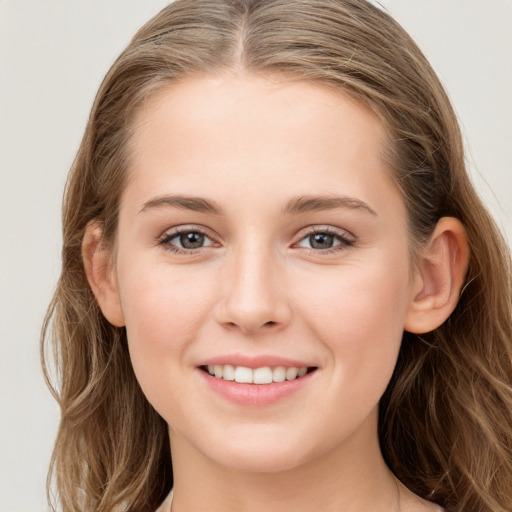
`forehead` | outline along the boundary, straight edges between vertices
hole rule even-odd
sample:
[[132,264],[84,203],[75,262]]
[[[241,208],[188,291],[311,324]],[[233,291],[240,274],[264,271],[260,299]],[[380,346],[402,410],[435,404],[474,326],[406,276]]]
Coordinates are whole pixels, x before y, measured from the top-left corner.
[[[194,75],[171,84],[155,93],[143,105],[135,117],[133,125],[135,136],[132,142],[135,150],[140,142],[147,144],[163,126],[181,136],[199,134],[201,130],[233,129],[231,138],[219,137],[215,140],[210,135],[203,143],[214,142],[217,148],[241,141],[257,144],[259,140],[268,144],[269,138],[279,144],[280,136],[301,138],[309,131],[309,137],[321,127],[322,133],[311,140],[312,146],[320,137],[327,144],[335,141],[337,146],[344,141],[352,145],[357,142],[359,147],[363,141],[348,140],[351,135],[357,135],[354,130],[347,130],[349,124],[354,128],[362,128],[368,135],[363,139],[370,142],[384,143],[386,135],[383,123],[370,109],[344,92],[319,83],[288,79],[282,76],[267,76],[241,72],[210,75]],[[329,129],[334,137],[326,139],[324,134]],[[248,129],[253,136],[249,142],[246,137]],[[259,130],[261,138],[253,138]],[[267,140],[263,141],[264,134],[268,134]],[[237,131],[243,126],[245,131]]]
[[339,91],[318,84],[241,73],[190,77],[163,89],[150,98],[135,116],[130,144],[130,182],[135,181],[138,193],[147,195],[159,193],[166,188],[178,187],[180,193],[208,194],[212,186],[237,183],[241,190],[258,189],[275,196],[283,188],[290,196],[313,192],[325,193],[341,187],[349,192],[357,188],[362,193],[361,185],[373,185],[385,181],[387,186],[393,185],[384,158],[387,134],[383,123],[369,108]]

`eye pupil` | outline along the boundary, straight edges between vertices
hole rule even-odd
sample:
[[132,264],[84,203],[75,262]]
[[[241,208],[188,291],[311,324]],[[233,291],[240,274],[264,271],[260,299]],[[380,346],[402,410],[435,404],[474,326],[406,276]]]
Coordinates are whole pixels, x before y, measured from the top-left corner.
[[189,233],[184,233],[180,235],[180,243],[183,248],[192,249],[203,247],[205,235],[197,232],[187,232]]
[[334,236],[327,233],[316,233],[309,236],[309,241],[312,248],[318,249],[322,249],[331,248],[333,245],[334,240]]

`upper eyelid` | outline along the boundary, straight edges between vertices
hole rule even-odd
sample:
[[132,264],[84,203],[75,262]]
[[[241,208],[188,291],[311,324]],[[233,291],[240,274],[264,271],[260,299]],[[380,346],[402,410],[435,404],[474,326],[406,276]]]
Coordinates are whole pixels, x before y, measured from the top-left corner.
[[[219,243],[216,238],[211,236],[206,230],[195,227],[180,227],[170,228],[164,231],[155,241],[157,247],[161,247],[167,250],[171,250],[177,254],[191,254],[201,250],[215,248],[215,245],[219,246]],[[211,241],[211,244],[193,249],[182,247],[180,247],[174,243],[171,243],[172,240],[187,232],[196,232],[202,234]]]
[[201,226],[195,225],[180,225],[164,230],[158,238],[160,240],[166,238],[170,236],[172,237],[188,232],[197,232],[209,237],[213,240],[215,237],[211,235],[211,230]]
[[302,240],[306,236],[317,233],[327,233],[339,236],[345,236],[355,240],[357,237],[352,233],[346,229],[332,226],[324,225],[311,225],[300,230],[297,236],[298,240]]
[[[219,244],[215,238],[208,234],[207,230],[203,228],[199,228],[196,226],[178,226],[165,230],[156,240],[156,245],[167,251],[170,251],[176,255],[181,255],[183,256],[195,254],[204,249],[210,249],[214,246]],[[185,233],[199,233],[209,239],[213,244],[195,248],[191,248],[179,247],[170,241]]]
[[349,231],[345,229],[327,225],[314,225],[303,229],[299,234],[291,246],[293,248],[301,247],[299,244],[305,239],[314,234],[322,233],[326,233],[338,239],[340,244],[327,248],[319,249],[303,247],[304,250],[311,254],[317,255],[318,257],[338,254],[342,254],[349,248],[356,246],[358,243],[358,238]]

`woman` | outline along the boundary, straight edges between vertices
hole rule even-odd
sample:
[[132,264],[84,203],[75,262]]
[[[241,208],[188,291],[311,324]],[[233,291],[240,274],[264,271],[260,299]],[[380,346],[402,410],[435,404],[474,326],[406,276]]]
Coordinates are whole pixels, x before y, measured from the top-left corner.
[[60,378],[58,398],[63,413],[53,461],[62,509],[108,511],[267,510],[288,506],[294,510],[506,511],[512,507],[512,349],[510,260],[501,236],[468,181],[457,120],[438,79],[414,43],[389,16],[362,0],[303,0],[288,2],[177,0],[142,28],[112,67],[100,89],[68,183],[65,200],[63,272],[46,322],[53,321]]

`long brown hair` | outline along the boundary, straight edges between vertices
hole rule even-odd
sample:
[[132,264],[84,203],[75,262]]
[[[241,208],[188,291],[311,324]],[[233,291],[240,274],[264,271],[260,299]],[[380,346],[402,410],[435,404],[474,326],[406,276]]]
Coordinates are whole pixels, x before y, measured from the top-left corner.
[[512,511],[512,288],[510,255],[501,235],[471,185],[466,172],[461,136],[456,117],[440,82],[416,44],[389,15],[364,0],[294,0],[293,7],[288,0],[178,0],[160,12],[139,31],[108,72],[97,95],[83,139],[68,179],[64,200],[62,273],[43,328],[42,356],[48,382],[46,359],[53,353],[58,382],[52,389],[61,407],[61,421],[51,467],[63,511],[110,512],[117,510],[154,511],[172,485],[171,458],[166,424],[147,402],[132,372],[124,329],[111,326],[101,313],[88,284],[81,259],[81,245],[86,227],[93,219],[103,224],[103,244],[114,243],[119,205],[128,163],[126,148],[134,113],[158,90],[185,76],[234,68],[316,82],[345,92],[372,108],[384,122],[389,132],[388,157],[408,210],[412,248],[426,242],[441,216],[455,216],[467,229],[471,258],[466,283],[457,308],[444,325],[422,337],[405,332],[395,372],[380,405],[379,435],[383,454],[391,470],[415,493],[454,512]]

